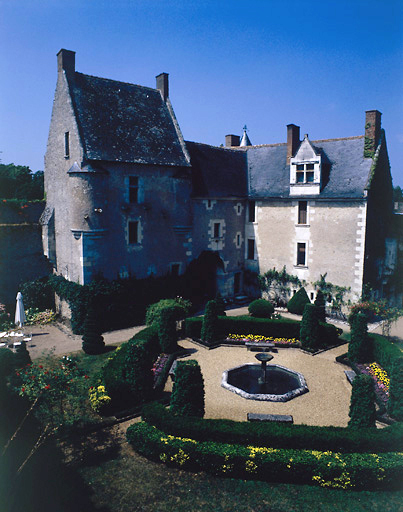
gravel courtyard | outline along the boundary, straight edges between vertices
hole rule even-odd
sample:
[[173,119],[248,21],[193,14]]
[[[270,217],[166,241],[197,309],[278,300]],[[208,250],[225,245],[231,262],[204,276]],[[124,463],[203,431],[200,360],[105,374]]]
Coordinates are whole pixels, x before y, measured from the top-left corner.
[[[341,346],[314,356],[305,353],[301,350],[296,348],[278,348],[271,363],[278,364],[297,371],[303,374],[309,387],[309,392],[284,403],[249,400],[241,397],[221,387],[221,379],[223,371],[241,364],[250,362],[257,363],[255,356],[256,352],[250,352],[244,347],[220,347],[212,350],[208,350],[195,344],[189,340],[180,341],[181,346],[192,351],[189,357],[198,361],[201,367],[205,385],[206,418],[225,418],[241,421],[245,421],[248,412],[269,414],[288,414],[293,416],[294,423],[303,424],[329,426],[347,426],[351,391],[351,386],[347,380],[344,371],[346,367],[336,362],[334,357],[346,351],[346,345]],[[170,390],[172,385],[170,379],[167,384],[166,390]]]

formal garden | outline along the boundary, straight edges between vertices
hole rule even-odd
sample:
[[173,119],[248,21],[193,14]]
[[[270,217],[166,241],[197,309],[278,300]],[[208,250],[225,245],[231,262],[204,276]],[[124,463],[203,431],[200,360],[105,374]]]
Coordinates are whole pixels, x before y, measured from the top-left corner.
[[[56,465],[60,475],[66,470],[73,481],[80,474],[75,486],[82,491],[94,481],[106,495],[129,491],[122,473],[132,470],[133,463],[145,470],[143,475],[136,474],[131,477],[153,495],[158,491],[150,486],[151,473],[157,475],[156,482],[183,481],[193,491],[202,511],[209,506],[198,486],[221,487],[212,496],[213,501],[230,500],[218,510],[232,510],[230,494],[236,489],[242,493],[258,492],[263,502],[251,497],[242,501],[245,511],[252,502],[252,510],[266,510],[270,499],[267,484],[272,489],[278,504],[277,510],[290,509],[290,502],[282,494],[295,494],[301,510],[317,496],[325,503],[337,499],[345,511],[364,496],[375,510],[390,503],[398,503],[403,479],[403,387],[401,346],[380,335],[368,334],[367,325],[377,311],[368,301],[351,307],[349,335],[327,322],[321,295],[312,305],[303,287],[291,300],[289,311],[303,312],[300,322],[276,313],[271,301],[260,299],[250,303],[248,315],[226,316],[224,301],[219,297],[207,303],[203,316],[192,316],[192,302],[180,297],[158,300],[150,306],[140,304],[147,325],[128,341],[118,346],[106,346],[102,335],[106,325],[111,324],[116,306],[111,300],[112,292],[123,298],[123,284],[112,290],[99,283],[93,292],[53,277],[53,286],[70,302],[73,329],[82,336],[82,351],[62,357],[49,353],[32,362],[25,346],[16,352],[0,348],[0,395],[2,415],[1,429],[3,494],[14,490],[14,500],[21,505],[22,498],[17,492],[20,475],[37,473],[40,459],[58,454]],[[293,424],[276,421],[247,422],[245,414],[255,407],[254,400],[245,400],[220,387],[230,405],[242,403],[242,421],[223,407],[216,415],[209,413],[211,373],[203,372],[198,360],[198,353],[215,357],[232,353],[241,358],[255,356],[246,347],[260,350],[274,355],[274,362],[285,354],[293,354],[292,361],[308,357],[309,365],[322,371],[319,357],[337,349],[337,365],[329,361],[339,372],[354,371],[350,397],[341,426],[317,422],[321,412],[312,410],[312,423],[298,421],[298,407]],[[27,286],[24,292],[32,312],[28,322],[46,322],[54,320],[47,287]],[[110,485],[103,483],[96,464],[65,463],[80,445],[80,453],[93,450],[108,474]],[[110,434],[128,425],[126,438],[134,452],[127,448],[123,457]],[[85,499],[87,511],[95,501],[110,509],[99,490]],[[287,403],[290,407],[299,400],[316,400],[315,390],[307,376],[309,392]],[[149,510],[142,490],[135,493],[144,504],[139,510]],[[11,319],[2,311],[2,330]],[[283,406],[269,402],[270,410],[281,411]],[[174,492],[168,492],[166,500],[173,506]],[[147,287],[148,298],[158,289]],[[66,502],[74,500],[59,489]],[[97,439],[85,445],[84,439]],[[350,386],[344,376],[343,386]]]

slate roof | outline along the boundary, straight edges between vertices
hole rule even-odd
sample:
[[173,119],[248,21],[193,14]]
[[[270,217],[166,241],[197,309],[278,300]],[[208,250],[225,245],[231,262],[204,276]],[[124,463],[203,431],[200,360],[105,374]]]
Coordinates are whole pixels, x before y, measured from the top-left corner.
[[113,161],[161,165],[188,166],[172,117],[158,90],[146,87],[87,75],[76,72],[68,80],[74,108],[87,160]]
[[192,171],[193,193],[193,197],[247,197],[246,155],[245,151],[211,146],[204,144],[186,141],[186,145],[191,158]]
[[[323,166],[322,171],[325,175],[324,185],[318,198],[332,198],[351,199],[364,197],[364,193],[368,180],[372,159],[363,157],[364,147],[364,136],[339,139],[311,141],[315,150],[321,152]],[[257,198],[262,197],[285,198],[290,197],[290,171],[287,162],[287,144],[282,144],[267,146],[255,146],[247,149],[247,158],[249,178],[249,196]]]

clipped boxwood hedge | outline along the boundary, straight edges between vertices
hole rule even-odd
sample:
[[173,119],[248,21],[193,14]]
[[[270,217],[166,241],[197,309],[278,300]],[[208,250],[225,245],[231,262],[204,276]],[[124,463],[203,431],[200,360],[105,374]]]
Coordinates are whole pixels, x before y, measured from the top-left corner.
[[158,336],[158,332],[156,326],[152,326],[142,330],[133,337],[127,342],[118,347],[102,369],[102,380],[109,395],[111,396],[113,404],[116,408],[128,408],[143,403],[151,398],[153,386],[153,378],[151,370],[152,364],[160,351]]
[[306,449],[343,452],[355,452],[359,453],[372,452],[403,451],[403,424],[398,423],[380,430],[372,429],[353,429],[338,427],[326,427],[302,425],[292,425],[273,423],[248,423],[222,419],[218,420],[212,419],[179,418],[171,414],[164,406],[154,403],[144,405],[142,414],[143,420],[168,434],[191,438],[200,441],[226,442],[235,444],[246,445],[269,446],[276,448]]
[[378,363],[381,367],[387,371],[389,375],[391,374],[394,361],[399,358],[403,356],[403,353],[400,348],[392,343],[383,336],[374,334],[370,334],[369,337],[372,342],[372,359]]
[[273,482],[287,482],[343,489],[389,489],[402,486],[403,477],[403,455],[398,453],[364,454],[345,454],[326,452],[247,446],[207,441],[199,442],[187,437],[185,438],[170,436],[143,421],[130,426],[127,431],[127,438],[135,450],[148,458],[181,468],[196,471],[205,471],[217,475],[235,478],[263,480]]
[[[245,315],[233,317],[219,317],[217,327],[221,339],[225,339],[230,333],[235,334],[252,334],[282,338],[294,338],[299,339],[300,335],[300,322],[289,319],[271,319],[255,318]],[[336,344],[342,331],[331,324],[320,324],[320,336],[323,345],[328,346]],[[202,317],[192,317],[185,320],[185,330],[186,336],[191,338],[200,339],[202,321]]]

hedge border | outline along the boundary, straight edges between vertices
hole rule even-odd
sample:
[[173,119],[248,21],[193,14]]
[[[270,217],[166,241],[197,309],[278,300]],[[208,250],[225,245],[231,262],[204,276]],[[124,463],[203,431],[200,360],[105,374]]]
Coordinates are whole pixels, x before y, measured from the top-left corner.
[[325,487],[343,489],[389,489],[401,488],[403,480],[403,454],[393,453],[371,454],[348,454],[303,450],[280,449],[211,442],[199,442],[193,439],[168,435],[154,427],[142,422],[130,426],[127,430],[127,439],[136,451],[146,457],[185,470],[202,471],[226,477],[314,485]]
[[180,418],[171,414],[166,408],[159,404],[151,403],[143,406],[142,420],[168,434],[179,436],[190,437],[198,441],[228,442],[241,445],[255,444],[261,446],[270,446],[275,448],[323,450],[328,450],[346,453],[350,452],[361,453],[399,451],[403,451],[403,424],[398,423],[379,430],[373,429],[355,429],[339,427],[328,427],[305,425],[287,425],[275,423],[251,423],[222,419]]

